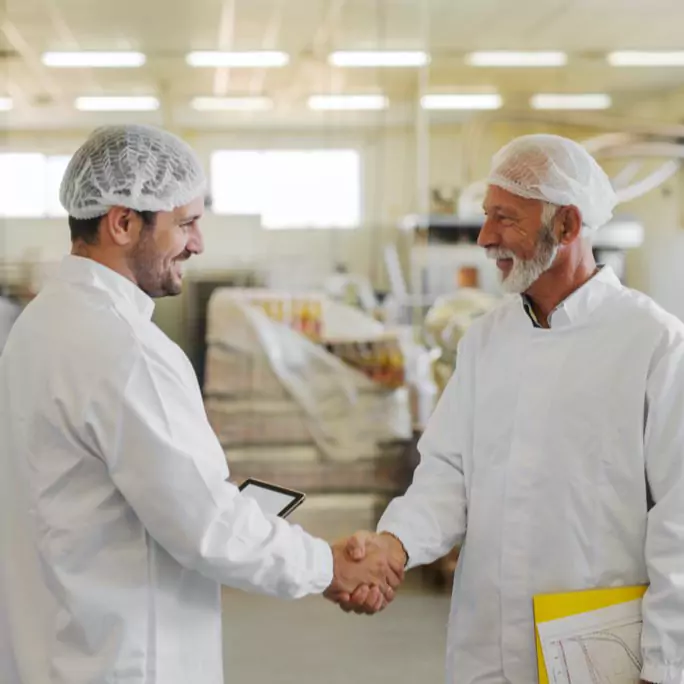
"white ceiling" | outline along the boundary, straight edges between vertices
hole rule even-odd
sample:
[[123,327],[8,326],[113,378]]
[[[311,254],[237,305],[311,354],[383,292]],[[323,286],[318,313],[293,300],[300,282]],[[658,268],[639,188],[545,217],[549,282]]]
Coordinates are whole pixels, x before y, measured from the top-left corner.
[[[275,98],[277,109],[263,118],[302,109],[308,94],[329,92],[386,93],[397,107],[406,106],[425,88],[434,91],[498,89],[509,106],[524,106],[534,92],[610,92],[617,112],[628,104],[684,87],[684,68],[610,68],[604,54],[615,49],[684,50],[684,0],[491,0],[7,0],[6,15],[0,27],[0,49],[5,83],[0,83],[0,93],[13,96],[16,109],[8,115],[10,127],[78,124],[86,115],[73,111],[72,102],[78,95],[160,95],[166,116],[187,114],[187,104],[193,96],[263,94]],[[328,52],[341,49],[428,49],[433,62],[423,75],[416,69],[334,69],[326,63]],[[291,65],[281,69],[192,69],[185,64],[184,55],[190,50],[248,50],[277,49],[291,54]],[[41,52],[56,50],[137,50],[148,54],[148,63],[141,69],[48,69],[40,63]],[[552,69],[484,69],[465,66],[465,52],[491,49],[562,50],[570,54],[568,67]],[[196,115],[214,123],[244,114]]]

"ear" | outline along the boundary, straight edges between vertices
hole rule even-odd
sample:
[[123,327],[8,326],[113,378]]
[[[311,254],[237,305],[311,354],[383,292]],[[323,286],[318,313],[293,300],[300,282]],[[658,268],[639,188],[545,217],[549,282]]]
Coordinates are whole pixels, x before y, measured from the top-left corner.
[[128,208],[122,207],[112,207],[103,220],[102,232],[106,233],[110,241],[118,246],[125,247],[137,242],[142,223],[141,217],[134,211]]
[[574,206],[562,207],[557,218],[561,223],[560,243],[564,245],[568,245],[576,241],[581,236],[582,230],[582,224],[581,215],[578,209]]

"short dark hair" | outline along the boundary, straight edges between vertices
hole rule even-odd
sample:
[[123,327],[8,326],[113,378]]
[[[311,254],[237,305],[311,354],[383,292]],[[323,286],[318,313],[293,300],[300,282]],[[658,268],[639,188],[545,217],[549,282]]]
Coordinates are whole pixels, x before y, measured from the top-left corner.
[[[69,215],[68,220],[71,236],[71,242],[82,241],[89,245],[97,244],[98,241],[99,229],[103,216],[87,219],[78,219]],[[141,216],[144,226],[150,228],[155,226],[157,213],[152,211],[135,211]]]

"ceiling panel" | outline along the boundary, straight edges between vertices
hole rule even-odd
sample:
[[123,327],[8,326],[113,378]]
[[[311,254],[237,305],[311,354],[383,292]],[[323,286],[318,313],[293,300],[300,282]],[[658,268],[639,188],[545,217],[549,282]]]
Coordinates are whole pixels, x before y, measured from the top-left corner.
[[[605,52],[616,49],[684,49],[684,0],[528,0],[513,5],[507,0],[192,0],[24,0],[7,0],[7,21],[0,26],[0,68],[6,76],[5,89],[30,102],[48,102],[51,96],[66,106],[79,94],[158,94],[175,106],[184,107],[192,96],[213,94],[268,94],[285,108],[302,107],[308,94],[322,92],[386,92],[395,103],[409,102],[419,96],[420,72],[414,69],[335,69],[327,65],[326,54],[336,49],[429,49],[434,56],[426,78],[430,90],[476,90],[489,87],[500,90],[508,103],[524,103],[532,92],[609,91],[617,105],[683,87],[684,69],[610,69],[605,62]],[[149,54],[146,67],[132,70],[48,70],[39,63],[40,52],[60,49],[141,50]],[[183,57],[189,50],[237,49],[283,49],[291,54],[291,65],[282,69],[217,70],[188,68]],[[463,55],[474,49],[556,49],[570,52],[570,64],[564,69],[478,69],[465,66]],[[47,117],[50,106],[42,105]]]

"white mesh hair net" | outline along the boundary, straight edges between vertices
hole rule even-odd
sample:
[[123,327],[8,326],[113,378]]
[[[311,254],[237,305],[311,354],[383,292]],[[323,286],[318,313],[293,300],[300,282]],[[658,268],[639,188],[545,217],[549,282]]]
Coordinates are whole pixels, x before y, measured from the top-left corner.
[[140,211],[170,211],[204,195],[206,184],[204,172],[194,151],[181,139],[161,129],[144,125],[105,126],[96,129],[71,159],[60,185],[60,202],[69,215],[81,220],[103,216],[112,206],[121,206]]
[[569,139],[554,135],[538,134],[519,137],[502,148],[494,157],[487,183],[501,188],[520,197],[539,200],[561,206],[574,205],[581,213],[583,225],[590,231],[597,230],[611,219],[617,199],[609,178],[596,161],[581,145]]

